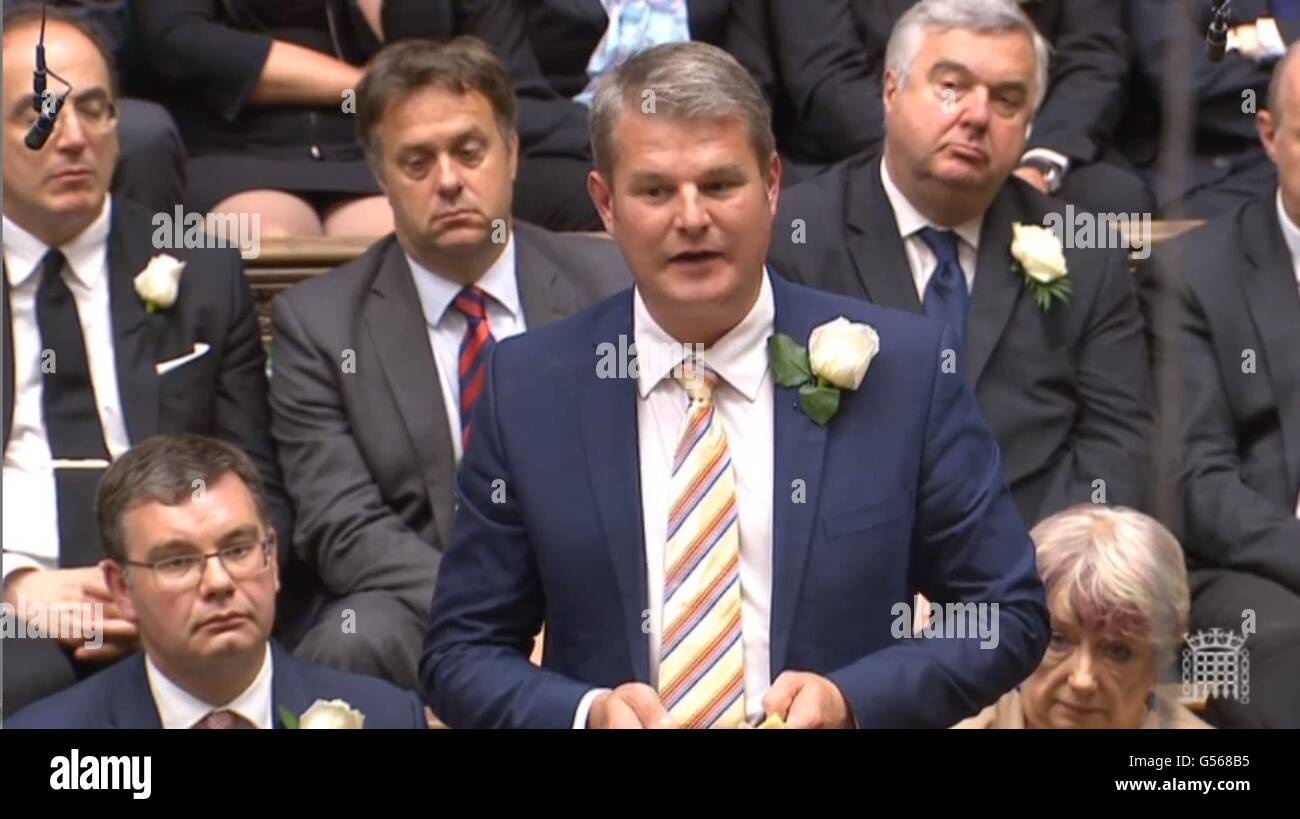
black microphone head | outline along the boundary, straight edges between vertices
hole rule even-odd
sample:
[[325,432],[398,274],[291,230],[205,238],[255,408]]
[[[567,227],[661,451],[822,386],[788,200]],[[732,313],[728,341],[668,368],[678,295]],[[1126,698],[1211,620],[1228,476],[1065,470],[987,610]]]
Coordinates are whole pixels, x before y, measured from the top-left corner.
[[55,122],[54,117],[40,116],[31,128],[25,137],[24,142],[27,148],[36,151],[42,149],[48,140],[53,130]]
[[1217,22],[1211,25],[1206,35],[1206,54],[1209,61],[1215,63],[1221,62],[1225,56],[1227,44],[1227,25]]

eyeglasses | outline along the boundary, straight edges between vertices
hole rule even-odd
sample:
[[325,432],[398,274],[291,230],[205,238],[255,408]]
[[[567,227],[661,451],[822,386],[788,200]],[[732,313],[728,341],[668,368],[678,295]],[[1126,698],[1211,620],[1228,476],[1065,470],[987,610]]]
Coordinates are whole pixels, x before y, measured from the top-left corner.
[[216,557],[232,580],[247,580],[262,574],[270,567],[271,549],[275,542],[275,536],[272,532],[263,540],[237,543],[213,553],[177,555],[150,562],[124,560],[125,565],[150,569],[156,586],[161,590],[174,591],[187,590],[198,585],[206,569],[207,560]]

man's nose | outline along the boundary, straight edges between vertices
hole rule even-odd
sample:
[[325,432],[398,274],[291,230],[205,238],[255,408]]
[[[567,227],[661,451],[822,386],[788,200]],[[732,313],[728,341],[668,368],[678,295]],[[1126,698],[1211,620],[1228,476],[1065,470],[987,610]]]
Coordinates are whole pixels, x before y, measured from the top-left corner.
[[964,98],[960,111],[960,121],[967,126],[982,129],[988,125],[991,109],[989,89],[983,86],[977,86]]
[[464,184],[457,164],[450,154],[445,153],[440,156],[437,165],[438,176],[437,185],[440,194],[449,199],[453,199],[458,195]]
[[698,232],[707,229],[711,222],[711,218],[697,188],[693,186],[684,186],[679,196],[679,205],[675,219],[675,227],[679,230],[687,232]]

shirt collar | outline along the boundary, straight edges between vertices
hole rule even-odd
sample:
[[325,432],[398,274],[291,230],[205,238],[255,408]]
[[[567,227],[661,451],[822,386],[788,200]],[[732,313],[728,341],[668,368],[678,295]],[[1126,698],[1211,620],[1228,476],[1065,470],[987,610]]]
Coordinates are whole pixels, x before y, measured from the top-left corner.
[[1280,224],[1285,242],[1288,248],[1298,282],[1300,282],[1300,265],[1296,265],[1300,257],[1300,228],[1292,221],[1284,206],[1280,186],[1276,198],[1276,205]]
[[265,729],[272,726],[272,693],[273,663],[270,646],[268,642],[261,669],[247,689],[228,703],[215,706],[192,695],[166,677],[146,653],[145,662],[148,681],[164,729],[191,729],[213,711],[225,710],[233,712],[257,727]]
[[[93,222],[71,241],[61,247],[73,277],[84,287],[91,288],[105,273],[107,261],[107,242],[111,225],[112,196],[108,195],[99,214]],[[49,247],[41,240],[5,216],[3,220],[4,254],[10,285],[19,287],[35,274]]]
[[[407,258],[426,320],[430,327],[437,327],[464,286],[420,264],[407,252]],[[511,230],[505,246],[499,256],[475,284],[514,318],[520,317],[522,310],[517,284],[513,235]]]
[[926,227],[931,227],[937,230],[952,230],[971,247],[978,251],[980,233],[983,219],[982,215],[955,226],[946,227],[935,224],[918,211],[896,185],[888,169],[888,162],[882,157],[880,164],[882,181],[887,199],[892,207],[901,238],[906,239]]
[[[751,402],[756,400],[768,368],[767,340],[774,332],[775,307],[768,271],[764,269],[759,296],[747,316],[713,345],[702,352],[701,358],[704,364]],[[691,349],[674,338],[651,317],[638,287],[634,291],[634,333],[638,366],[638,393],[644,399],[683,359]]]

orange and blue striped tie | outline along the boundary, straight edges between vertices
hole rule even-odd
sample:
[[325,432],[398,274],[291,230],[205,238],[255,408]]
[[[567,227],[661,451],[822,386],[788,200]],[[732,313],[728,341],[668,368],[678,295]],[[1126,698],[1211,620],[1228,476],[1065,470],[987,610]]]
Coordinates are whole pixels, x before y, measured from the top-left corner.
[[665,561],[663,632],[660,651],[659,696],[674,720],[682,727],[738,727],[745,718],[743,645],[741,641],[741,603],[739,526],[735,480],[725,433],[711,397],[718,377],[699,365],[686,368],[679,378],[691,400],[673,463]]
[[486,309],[486,293],[476,286],[462,288],[452,305],[467,318],[466,331],[460,346],[458,363],[460,400],[459,410],[462,434],[462,451],[468,447],[471,431],[472,410],[481,392],[485,381],[488,357],[495,343],[489,327]]

